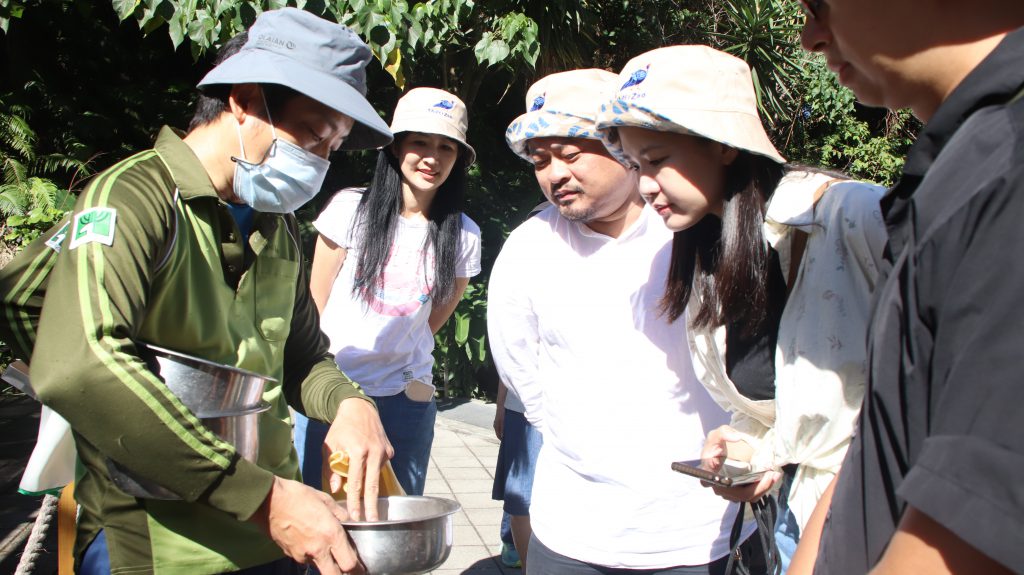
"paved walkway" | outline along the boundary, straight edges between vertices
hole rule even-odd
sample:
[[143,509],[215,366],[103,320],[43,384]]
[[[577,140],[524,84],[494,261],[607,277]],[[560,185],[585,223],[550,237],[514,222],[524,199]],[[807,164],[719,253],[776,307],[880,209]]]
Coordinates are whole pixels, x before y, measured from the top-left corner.
[[492,482],[499,445],[491,427],[496,406],[481,401],[440,402],[431,459],[424,494],[454,499],[462,505],[462,510],[455,515],[453,548],[448,560],[433,573],[440,575],[470,574],[475,575],[519,574],[520,570],[502,566],[499,559],[501,544],[500,540],[501,502],[491,499]]

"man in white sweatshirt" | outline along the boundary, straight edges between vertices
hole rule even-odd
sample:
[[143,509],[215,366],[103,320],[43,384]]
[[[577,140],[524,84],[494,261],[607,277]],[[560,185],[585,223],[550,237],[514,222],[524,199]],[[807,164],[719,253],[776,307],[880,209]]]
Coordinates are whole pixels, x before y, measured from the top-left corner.
[[[623,569],[663,574],[718,573],[725,569],[736,508],[693,479],[671,471],[672,461],[698,458],[706,433],[729,419],[696,380],[687,343],[685,322],[668,323],[660,312],[673,236],[638,194],[636,174],[611,157],[596,135],[594,120],[599,106],[616,87],[614,74],[599,70],[578,70],[546,76],[531,87],[526,97],[528,112],[516,119],[505,132],[510,148],[533,165],[542,192],[554,204],[517,228],[508,238],[494,266],[489,283],[488,326],[492,352],[501,377],[522,398],[528,420],[543,432],[544,442],[536,468],[531,507],[530,575],[618,574]],[[752,537],[741,548],[747,564],[757,568],[764,555]],[[742,531],[745,537],[754,529],[750,524]]]

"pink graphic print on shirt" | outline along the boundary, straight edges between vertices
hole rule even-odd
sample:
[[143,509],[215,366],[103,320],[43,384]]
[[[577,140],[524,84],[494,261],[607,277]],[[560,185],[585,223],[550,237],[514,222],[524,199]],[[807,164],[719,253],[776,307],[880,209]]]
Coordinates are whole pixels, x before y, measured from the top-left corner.
[[369,302],[370,308],[384,316],[407,316],[415,314],[429,299],[433,283],[434,257],[432,249],[425,258],[422,248],[411,250],[396,250],[393,245],[379,285],[374,287]]

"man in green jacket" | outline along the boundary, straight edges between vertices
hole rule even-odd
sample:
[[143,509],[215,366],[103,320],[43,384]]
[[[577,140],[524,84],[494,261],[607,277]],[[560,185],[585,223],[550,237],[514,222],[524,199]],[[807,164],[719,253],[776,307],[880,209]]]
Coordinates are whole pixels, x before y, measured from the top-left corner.
[[[0,273],[4,340],[25,357],[31,351],[31,379],[40,399],[70,422],[83,469],[75,492],[80,505],[75,569],[81,573],[297,573],[298,563],[314,562],[325,575],[360,570],[357,557],[338,521],[347,514],[327,496],[300,483],[287,405],[332,425],[325,444],[350,455],[348,516],[375,519],[380,466],[393,454],[372,402],[335,365],[309,293],[293,211],[319,192],[332,151],[381,147],[391,141],[391,133],[364,96],[369,48],[350,30],[294,8],[262,13],[247,34],[226,46],[220,62],[199,84],[204,91],[187,136],[164,127],[153,146],[97,175],[81,195],[66,226],[57,226]],[[261,418],[259,460],[253,464],[202,424],[146,366],[141,355],[142,342],[274,377],[262,398],[272,406]],[[178,495],[174,501],[132,497],[112,484],[107,460]]]

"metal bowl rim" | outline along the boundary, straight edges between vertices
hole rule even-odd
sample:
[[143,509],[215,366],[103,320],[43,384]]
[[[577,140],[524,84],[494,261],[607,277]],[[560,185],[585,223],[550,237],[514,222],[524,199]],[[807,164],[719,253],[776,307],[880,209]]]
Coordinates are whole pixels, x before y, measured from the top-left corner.
[[252,408],[236,411],[212,412],[204,412],[195,414],[200,420],[215,419],[230,417],[244,416],[261,413],[269,410],[273,406],[269,402],[262,400],[257,406]]
[[187,361],[214,368],[229,371],[240,375],[259,378],[274,383],[278,382],[276,378],[241,368],[224,364],[201,358],[165,348],[142,342],[136,344],[140,351],[147,350],[153,351],[155,354],[165,356],[171,359],[181,358]]
[[392,526],[420,522],[425,522],[446,517],[459,511],[462,507],[458,501],[441,497],[429,496],[406,495],[404,496],[396,496],[380,497],[379,500],[404,499],[432,500],[445,502],[452,509],[412,519],[374,521],[341,521],[341,525],[347,529],[354,528]]

